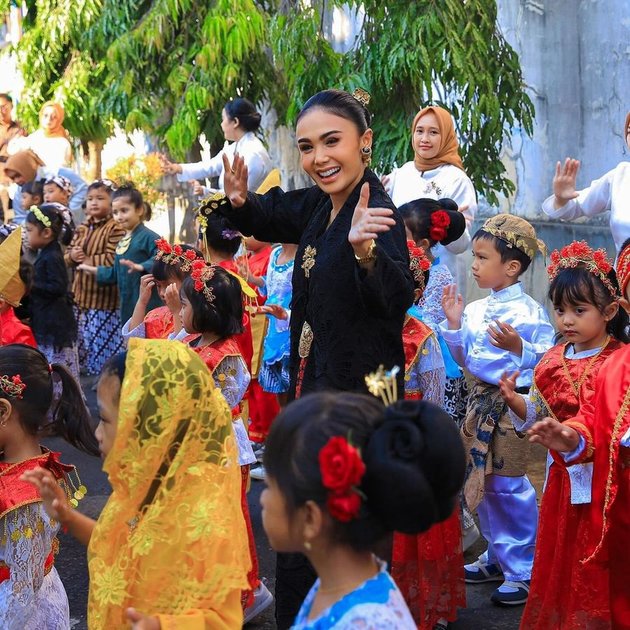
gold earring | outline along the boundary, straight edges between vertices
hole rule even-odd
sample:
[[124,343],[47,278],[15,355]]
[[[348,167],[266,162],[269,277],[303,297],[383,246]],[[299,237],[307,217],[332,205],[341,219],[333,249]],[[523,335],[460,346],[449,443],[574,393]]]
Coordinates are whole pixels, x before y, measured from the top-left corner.
[[306,551],[311,551],[312,549],[312,545],[310,541],[306,540],[304,542],[304,547]]
[[362,157],[362,159],[365,165],[369,166],[371,162],[372,150],[370,146],[366,146],[361,149]]

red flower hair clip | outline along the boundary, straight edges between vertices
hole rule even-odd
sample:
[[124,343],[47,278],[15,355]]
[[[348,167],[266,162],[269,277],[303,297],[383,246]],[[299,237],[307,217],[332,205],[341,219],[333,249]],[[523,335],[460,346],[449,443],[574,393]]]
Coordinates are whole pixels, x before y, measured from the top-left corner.
[[430,222],[429,235],[432,240],[438,242],[446,238],[451,221],[449,214],[443,210],[438,210],[430,214]]
[[192,269],[191,276],[194,281],[194,287],[195,291],[202,293],[207,301],[212,304],[215,298],[212,288],[207,286],[207,283],[213,278],[215,271],[214,266],[205,262],[204,260],[198,258],[192,262]]
[[8,396],[12,398],[22,399],[24,390],[26,389],[26,384],[21,379],[20,375],[18,374],[11,377],[4,375],[0,376],[0,390]]
[[617,289],[610,280],[608,276],[613,267],[612,263],[608,258],[606,251],[603,249],[594,250],[584,241],[575,241],[559,250],[554,250],[549,257],[551,261],[547,268],[548,276],[551,282],[555,279],[562,269],[575,268],[579,265],[583,265],[589,272],[598,277],[614,298],[618,298],[619,294]]
[[425,285],[425,273],[431,268],[431,263],[426,254],[425,250],[421,247],[417,246],[413,240],[407,240],[407,244],[410,258],[410,268],[415,282],[421,291],[424,291]]
[[192,269],[192,263],[196,260],[204,260],[198,257],[194,250],[189,249],[185,250],[178,244],[172,246],[164,239],[157,239],[155,242],[158,249],[155,259],[164,261],[165,263],[173,265],[179,264],[181,271],[188,272]]
[[365,465],[361,458],[359,450],[352,446],[344,437],[336,436],[330,438],[326,445],[319,451],[319,464],[323,486],[328,490],[327,509],[332,517],[342,522],[348,522],[358,517],[361,509],[361,502],[364,496],[358,488],[366,470]]

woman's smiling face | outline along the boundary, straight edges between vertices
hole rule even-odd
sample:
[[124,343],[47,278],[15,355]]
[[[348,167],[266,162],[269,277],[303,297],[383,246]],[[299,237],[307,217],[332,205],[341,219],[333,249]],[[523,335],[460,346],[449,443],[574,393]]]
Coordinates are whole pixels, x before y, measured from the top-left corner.
[[309,175],[321,190],[330,195],[334,202],[336,197],[342,204],[363,177],[365,169],[361,151],[363,147],[370,147],[372,142],[372,129],[367,129],[362,135],[352,121],[315,106],[300,118],[296,127],[296,137],[304,171]]

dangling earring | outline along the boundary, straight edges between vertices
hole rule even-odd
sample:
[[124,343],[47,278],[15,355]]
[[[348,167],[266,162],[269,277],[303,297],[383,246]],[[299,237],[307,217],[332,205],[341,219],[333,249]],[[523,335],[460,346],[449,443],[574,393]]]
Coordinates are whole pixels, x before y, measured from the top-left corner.
[[362,159],[365,165],[368,166],[370,165],[371,161],[372,150],[370,146],[366,146],[361,149],[362,157]]
[[311,551],[312,549],[312,545],[310,541],[306,540],[305,540],[303,544],[306,551]]

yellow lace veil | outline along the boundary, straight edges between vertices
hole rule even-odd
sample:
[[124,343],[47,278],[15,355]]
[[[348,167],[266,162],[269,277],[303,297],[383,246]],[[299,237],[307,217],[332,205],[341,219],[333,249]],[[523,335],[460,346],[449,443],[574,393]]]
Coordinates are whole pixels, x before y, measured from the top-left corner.
[[246,531],[240,503],[240,474],[230,412],[220,392],[214,388],[210,373],[200,358],[183,344],[170,341],[130,339],[125,374],[121,392],[117,433],[114,444],[104,463],[113,491],[96,525],[88,550],[90,585],[88,608],[88,623],[91,630],[129,628],[124,613],[130,605],[146,614],[159,615],[163,629],[241,628],[240,590],[248,588],[246,575],[250,565]]

